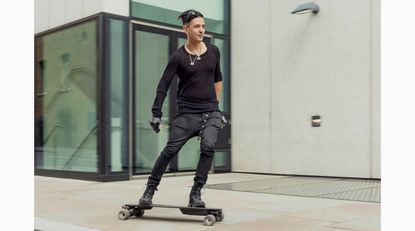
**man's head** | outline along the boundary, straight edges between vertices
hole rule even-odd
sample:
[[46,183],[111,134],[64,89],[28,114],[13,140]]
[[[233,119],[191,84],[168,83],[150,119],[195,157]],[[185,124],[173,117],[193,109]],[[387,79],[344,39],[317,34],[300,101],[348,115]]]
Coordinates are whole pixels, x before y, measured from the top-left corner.
[[195,41],[199,41],[199,42],[203,41],[203,36],[205,32],[205,27],[204,16],[198,11],[190,9],[185,11],[178,16],[178,18],[181,18],[184,32],[186,33],[189,40]]

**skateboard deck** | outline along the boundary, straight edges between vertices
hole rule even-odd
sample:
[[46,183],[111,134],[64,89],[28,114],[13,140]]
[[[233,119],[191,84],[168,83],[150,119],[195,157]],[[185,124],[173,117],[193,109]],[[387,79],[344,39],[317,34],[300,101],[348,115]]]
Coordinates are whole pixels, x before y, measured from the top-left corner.
[[204,220],[204,224],[209,226],[213,225],[216,221],[221,222],[224,218],[224,214],[220,208],[212,208],[194,207],[190,207],[174,205],[154,204],[147,206],[141,206],[137,204],[126,204],[122,206],[123,210],[118,213],[119,220],[125,220],[132,216],[141,217],[144,215],[144,210],[149,210],[156,207],[163,208],[169,208],[178,209],[184,214],[188,215],[192,215],[205,216]]

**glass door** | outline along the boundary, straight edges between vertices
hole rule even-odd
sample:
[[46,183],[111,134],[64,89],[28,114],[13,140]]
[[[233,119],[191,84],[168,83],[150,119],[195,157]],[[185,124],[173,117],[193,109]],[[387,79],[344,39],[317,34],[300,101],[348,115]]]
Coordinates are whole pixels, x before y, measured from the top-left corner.
[[[155,96],[157,85],[163,73],[171,54],[185,43],[186,37],[184,33],[178,31],[135,24],[133,34],[133,52],[134,106],[135,130],[133,164],[134,174],[143,174],[150,173],[153,166],[158,156],[167,143],[169,134],[169,125],[174,119],[176,112],[177,77],[171,84],[168,95],[165,100],[162,109],[163,115],[162,119],[163,123],[161,131],[156,134],[149,125],[148,121],[152,116],[151,109]],[[167,169],[168,172],[187,171],[195,171],[200,153],[200,147],[197,138],[191,138],[184,146],[177,157],[173,159]],[[210,38],[205,38],[208,43]]]
[[[133,164],[134,174],[146,173],[150,172],[155,161],[158,155],[162,150],[168,138],[168,130],[165,126],[157,135],[150,127],[148,121],[151,117],[151,109],[155,95],[157,85],[159,79],[162,74],[169,57],[169,36],[164,34],[155,33],[143,30],[134,30],[134,61],[133,65],[134,73],[134,87],[135,97],[134,101],[135,111],[135,151]],[[162,121],[169,122],[169,97],[167,97],[163,105],[163,116]]]

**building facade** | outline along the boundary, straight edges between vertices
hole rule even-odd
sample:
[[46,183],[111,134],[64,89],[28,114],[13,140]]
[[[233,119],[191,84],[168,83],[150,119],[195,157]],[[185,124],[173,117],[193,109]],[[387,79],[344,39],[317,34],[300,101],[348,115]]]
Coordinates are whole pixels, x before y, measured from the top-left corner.
[[[197,9],[205,15],[206,29],[205,41],[215,44],[221,50],[221,65],[224,78],[224,86],[220,107],[232,124],[220,132],[217,144],[213,172],[243,172],[277,174],[380,178],[380,2],[369,0],[356,2],[342,1],[315,1],[321,9],[318,14],[292,15],[291,11],[302,2],[297,0],[267,1],[244,0],[240,1],[220,0],[211,1],[121,0],[35,0],[35,174],[42,175],[106,181],[131,179],[134,175],[148,175],[155,160],[167,141],[170,123],[176,111],[175,102],[177,83],[173,83],[163,106],[164,129],[158,134],[153,133],[148,123],[156,87],[170,54],[184,43],[186,38],[176,17],[183,11],[190,8]],[[198,141],[194,139],[189,141],[167,169],[171,173],[195,171],[199,153]],[[322,124],[318,127],[313,126],[312,119],[319,117]]]
[[[319,14],[289,14],[298,6],[305,2],[294,0],[258,1],[256,5],[251,0],[232,1],[232,65],[232,135],[233,171],[305,175],[380,178],[380,1],[374,0],[345,1],[341,0],[322,0],[314,1],[320,8]],[[312,127],[312,116],[320,116],[321,127]]]

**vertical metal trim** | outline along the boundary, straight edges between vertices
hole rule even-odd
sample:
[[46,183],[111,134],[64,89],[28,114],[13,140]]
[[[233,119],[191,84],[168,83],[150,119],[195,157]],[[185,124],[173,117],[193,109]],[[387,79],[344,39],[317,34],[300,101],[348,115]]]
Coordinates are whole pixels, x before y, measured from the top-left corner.
[[[175,116],[177,112],[177,97],[176,97],[178,86],[178,78],[176,73],[170,85],[170,88],[168,93],[169,103],[169,116],[168,120],[171,125],[174,120]],[[178,42],[180,37],[178,36],[173,32],[171,33],[167,33],[168,43],[168,57],[170,57],[177,48],[178,50]],[[175,172],[179,172],[179,155],[176,155],[175,157],[171,159],[168,171]],[[170,134],[172,126],[169,126],[169,134]]]
[[105,154],[104,149],[102,146],[104,142],[103,137],[104,132],[103,131],[103,120],[104,122],[103,113],[103,108],[102,104],[103,100],[103,92],[102,88],[103,82],[102,76],[104,75],[103,54],[103,17],[100,13],[96,20],[97,28],[97,52],[96,50],[97,58],[97,66],[98,72],[97,76],[96,91],[97,98],[96,102],[97,124],[97,131],[96,135],[97,139],[97,174],[102,175],[103,170],[102,165],[103,167],[104,156]]
[[128,127],[129,131],[129,140],[128,163],[128,169],[129,179],[131,180],[133,176],[133,160],[135,141],[135,135],[134,131],[135,127],[135,120],[133,111],[134,107],[134,103],[133,84],[134,84],[133,77],[133,47],[133,37],[134,39],[133,32],[133,24],[129,21],[128,20],[129,28],[129,42],[128,46],[129,54],[129,92],[128,103],[129,111],[128,115],[129,125]]
[[107,120],[106,107],[108,106],[106,98],[107,90],[106,92],[107,86],[107,70],[106,56],[107,58],[106,51],[107,53],[106,44],[107,40],[105,36],[106,36],[105,29],[106,24],[105,22],[106,18],[104,14],[100,15],[100,19],[101,27],[100,25],[101,48],[101,53],[100,57],[101,61],[101,69],[102,71],[100,76],[101,80],[100,91],[101,103],[100,101],[101,111],[100,109],[101,119],[100,123],[101,131],[100,138],[101,142],[100,146],[101,150],[100,175],[105,175],[106,173],[105,169],[107,158],[107,135],[108,137],[106,126]]
[[134,0],[128,0],[129,2],[129,15],[131,18],[132,14],[132,1]]
[[[232,38],[231,40],[232,32],[232,25],[231,21],[232,15],[232,1],[229,0],[229,6],[227,9],[229,14],[228,18],[229,28],[229,34],[228,32],[229,40],[228,53],[229,57],[228,64],[229,88],[229,94],[228,92],[229,100],[229,117],[232,121],[232,71],[232,48],[231,50],[232,44]],[[231,173],[232,169],[232,160],[233,162],[232,153],[233,148],[232,141],[233,134],[232,133],[232,129],[229,129],[230,135],[229,133],[230,138],[229,149],[229,170]]]
[[102,151],[101,172],[102,175],[109,175],[110,171],[107,172],[108,161],[110,160],[111,150],[111,132],[110,134],[112,123],[110,114],[111,112],[111,103],[109,99],[111,93],[110,88],[109,67],[109,40],[108,25],[107,20],[108,18],[104,12],[101,17],[102,22],[102,30],[101,34],[102,38],[102,66],[101,85],[100,90],[101,88],[102,93],[100,94],[102,98],[101,103],[101,109],[102,117],[101,125],[102,131],[101,135],[102,139],[101,148]]

